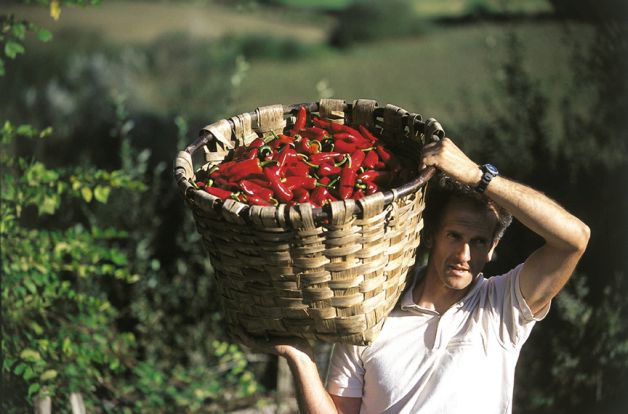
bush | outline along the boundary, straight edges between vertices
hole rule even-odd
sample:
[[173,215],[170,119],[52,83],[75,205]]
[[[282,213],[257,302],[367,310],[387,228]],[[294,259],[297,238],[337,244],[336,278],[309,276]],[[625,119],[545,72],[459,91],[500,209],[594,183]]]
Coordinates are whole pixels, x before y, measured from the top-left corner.
[[410,2],[406,0],[391,0],[387,1],[367,0],[358,0],[338,13],[336,24],[330,36],[330,45],[337,47],[348,47],[356,43],[388,38],[415,35],[423,33],[426,29],[426,23],[417,16],[412,7]]

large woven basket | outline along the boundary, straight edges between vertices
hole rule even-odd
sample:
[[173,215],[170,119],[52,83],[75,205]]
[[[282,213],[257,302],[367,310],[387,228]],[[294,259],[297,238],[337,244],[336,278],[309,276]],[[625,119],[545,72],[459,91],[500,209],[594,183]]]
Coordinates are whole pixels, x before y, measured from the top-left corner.
[[328,119],[353,125],[364,124],[394,151],[414,161],[418,170],[422,145],[445,136],[442,127],[433,119],[423,120],[421,116],[392,105],[380,107],[376,101],[360,99],[350,103],[335,99],[324,99],[316,103],[267,106],[214,123],[203,128],[198,139],[177,155],[174,171],[179,189],[192,212],[212,264],[228,328],[240,327],[253,336],[292,336],[362,345],[370,344],[379,332],[385,318],[394,306],[405,286],[409,268],[414,265],[416,249],[419,245],[426,183],[433,174],[433,168],[423,169],[418,178],[388,192],[378,192],[357,201],[349,200],[334,202],[322,208],[314,208],[307,204],[273,207],[251,206],[232,200],[223,201],[194,187],[195,173],[219,163],[236,147],[247,144],[257,137],[281,132],[293,122],[299,106],[306,105],[311,112]]

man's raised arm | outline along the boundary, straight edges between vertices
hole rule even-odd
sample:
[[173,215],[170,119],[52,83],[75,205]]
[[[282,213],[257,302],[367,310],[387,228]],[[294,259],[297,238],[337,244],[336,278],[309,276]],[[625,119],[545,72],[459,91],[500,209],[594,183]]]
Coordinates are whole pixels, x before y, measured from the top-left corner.
[[[525,185],[497,176],[491,180],[484,192],[487,196],[506,209],[518,220],[545,240],[545,244],[527,258],[520,275],[520,287],[523,295],[534,314],[542,310],[560,290],[565,284],[573,272],[588,243],[590,232],[589,227],[543,194]],[[446,138],[438,142],[425,147],[423,162],[427,165],[435,166],[451,177],[472,187],[478,186],[483,174],[478,165],[471,161],[450,139]]]

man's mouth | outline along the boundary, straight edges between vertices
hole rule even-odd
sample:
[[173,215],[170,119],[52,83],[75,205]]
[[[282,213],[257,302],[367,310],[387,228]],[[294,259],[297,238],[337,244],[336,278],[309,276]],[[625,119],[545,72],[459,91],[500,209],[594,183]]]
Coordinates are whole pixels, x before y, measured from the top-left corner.
[[451,272],[455,274],[462,275],[468,273],[470,270],[470,268],[466,266],[456,265],[450,265],[448,266]]

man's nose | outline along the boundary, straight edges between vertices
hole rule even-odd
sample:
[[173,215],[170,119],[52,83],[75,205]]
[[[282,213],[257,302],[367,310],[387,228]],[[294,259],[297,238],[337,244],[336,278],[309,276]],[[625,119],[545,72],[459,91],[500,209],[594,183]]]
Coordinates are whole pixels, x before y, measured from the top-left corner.
[[466,262],[470,261],[471,257],[470,256],[470,245],[467,243],[461,243],[458,249],[457,254],[457,258],[461,260]]

